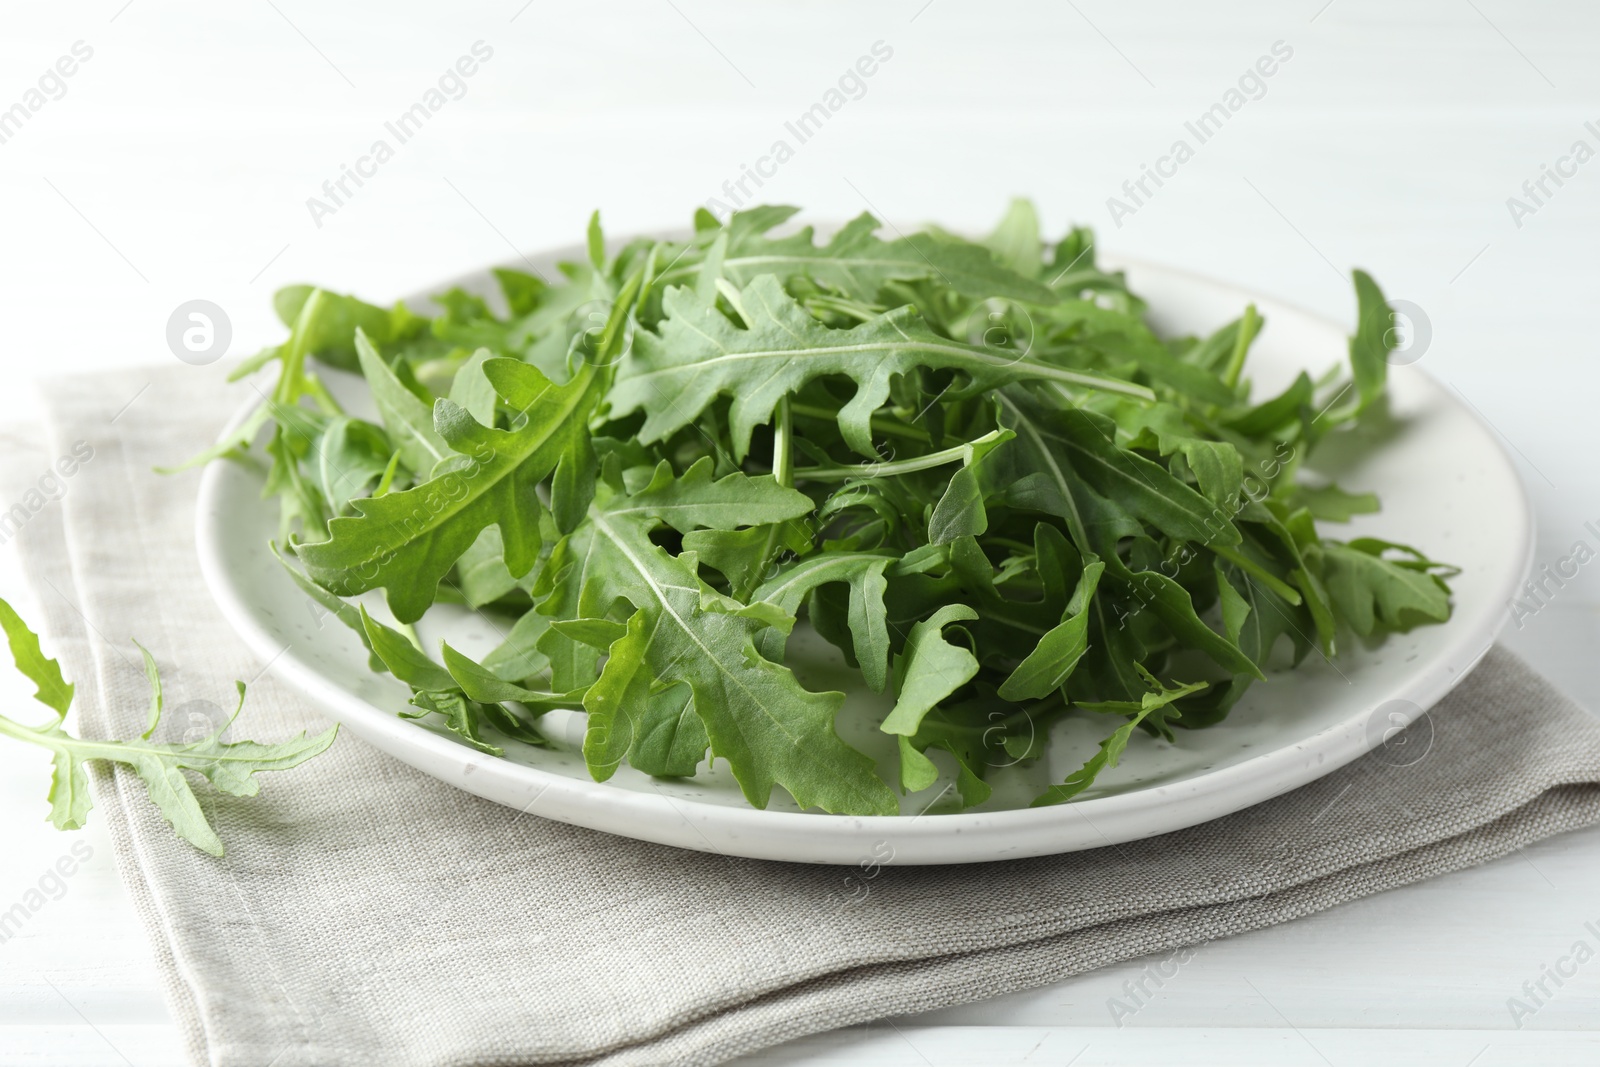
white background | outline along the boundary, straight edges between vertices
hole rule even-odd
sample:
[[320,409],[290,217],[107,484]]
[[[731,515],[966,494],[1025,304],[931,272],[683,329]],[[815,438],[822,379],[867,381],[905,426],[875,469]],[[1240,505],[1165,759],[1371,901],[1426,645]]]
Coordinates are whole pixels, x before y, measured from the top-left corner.
[[[941,0],[751,4],[682,0],[590,5],[504,2],[355,4],[252,0],[229,3],[103,0],[69,5],[7,5],[0,41],[0,110],[14,103],[80,39],[94,55],[0,150],[0,298],[6,310],[0,358],[16,389],[1,419],[32,417],[24,382],[44,375],[167,361],[166,318],[181,301],[205,297],[228,311],[238,357],[278,338],[268,299],[277,285],[306,280],[383,301],[519,251],[575,241],[595,206],[612,232],[679,226],[812,105],[878,40],[894,55],[759,193],[826,220],[870,209],[901,230],[932,217],[953,228],[987,226],[1014,194],[1032,195],[1052,232],[1075,220],[1095,225],[1108,249],[1191,268],[1348,320],[1352,304],[1341,270],[1359,264],[1432,321],[1423,364],[1477,407],[1517,457],[1541,520],[1539,563],[1556,561],[1600,514],[1593,441],[1600,161],[1581,168],[1517,226],[1506,201],[1581,138],[1600,148],[1600,14],[1593,4],[1498,0],[1072,3]],[[1505,1002],[1599,920],[1600,831],[1569,835],[1491,865],[1204,948],[1126,1026],[1115,1027],[1106,1006],[1144,961],[997,1001],[811,1040],[761,1059],[782,1064],[1215,1063],[1595,1063],[1600,1055],[1600,962],[1591,963],[1518,1031]],[[0,752],[0,909],[17,900],[80,835],[95,854],[20,936],[0,946],[0,1062],[163,1065],[181,1062],[149,957],[99,828],[60,835],[41,823],[48,770],[31,753]],[[1597,579],[1587,570],[1507,641],[1590,707],[1599,707]],[[494,55],[446,107],[319,228],[305,204],[480,39]],[[1114,225],[1105,203],[1280,40],[1294,55],[1138,212]],[[26,606],[22,577],[8,556],[0,593]],[[0,693],[21,700],[28,691],[8,676]]]

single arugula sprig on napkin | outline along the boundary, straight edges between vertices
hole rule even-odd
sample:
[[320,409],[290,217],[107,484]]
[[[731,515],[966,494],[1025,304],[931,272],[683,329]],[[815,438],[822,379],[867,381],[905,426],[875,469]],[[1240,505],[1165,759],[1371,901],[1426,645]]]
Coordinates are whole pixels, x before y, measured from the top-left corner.
[[[1069,801],[1120,759],[1136,729],[1160,737],[1218,722],[1268,667],[1276,645],[1333,658],[1349,633],[1364,639],[1449,617],[1448,570],[1415,550],[1371,537],[1333,541],[1317,525],[1377,510],[1375,498],[1298,476],[1318,443],[1382,414],[1393,316],[1375,282],[1354,271],[1358,318],[1345,373],[1301,374],[1282,393],[1254,403],[1244,369],[1263,320],[1253,307],[1207,337],[1160,337],[1121,274],[1100,267],[1087,229],[1044,243],[1032,206],[1019,200],[989,237],[976,242],[934,229],[883,241],[865,213],[819,244],[809,228],[773,237],[795,208],[757,207],[720,222],[701,210],[687,240],[636,239],[609,256],[595,215],[584,262],[563,264],[561,281],[497,270],[505,313],[466,291],[443,293],[431,318],[299,285],[277,296],[289,337],[239,370],[279,365],[272,401],[204,458],[243,451],[265,430],[269,494],[279,497],[292,578],[357,632],[378,668],[411,686],[414,706],[483,752],[500,753],[500,737],[544,744],[537,719],[553,706],[587,711],[584,757],[597,780],[626,764],[654,776],[692,776],[708,757],[726,762],[756,807],[781,785],[804,807],[856,814],[894,814],[899,798],[952,772],[963,804],[985,802],[994,768],[1039,756],[1055,722],[1068,715],[1108,720],[1105,741],[1035,803]],[[895,700],[879,729],[896,740],[897,764],[880,770],[834,730],[841,694],[810,692],[788,667],[789,633],[803,620],[839,649],[867,687]],[[503,616],[507,640],[480,663],[445,645],[434,659],[403,628],[442,600]],[[313,361],[365,377],[376,421],[345,413],[313,368]],[[381,588],[400,630],[340,599]]]
[[222,742],[221,737],[242,709],[246,685],[236,682],[240,702],[233,715],[209,735],[193,742],[167,743],[150,740],[159,725],[163,708],[163,695],[157,665],[149,652],[139,645],[151,691],[147,728],[137,740],[84,740],[67,733],[63,726],[75,689],[64,679],[58,661],[43,654],[38,639],[8,603],[0,598],[0,619],[16,668],[37,686],[36,699],[55,713],[54,720],[33,728],[0,715],[0,733],[51,750],[55,772],[49,794],[51,822],[60,830],[80,829],[92,806],[86,764],[95,759],[128,765],[146,784],[150,798],[180,837],[214,856],[224,855],[223,844],[211,827],[184,772],[195,771],[221,791],[237,796],[256,796],[260,788],[256,773],[289,769],[326,750],[336,738],[337,726],[313,738],[303,735],[282,743],[265,744],[252,741]]

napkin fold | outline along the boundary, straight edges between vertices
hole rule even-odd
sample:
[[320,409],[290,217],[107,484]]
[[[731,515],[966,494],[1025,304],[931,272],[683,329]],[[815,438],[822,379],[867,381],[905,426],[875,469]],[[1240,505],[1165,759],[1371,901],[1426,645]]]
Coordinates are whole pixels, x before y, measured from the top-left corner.
[[[198,789],[228,854],[217,860],[179,840],[146,799],[142,782],[119,769],[95,775],[93,815],[110,826],[122,875],[151,937],[173,1010],[195,1064],[248,1067],[713,1064],[813,1032],[1034,987],[1113,962],[1269,925],[1503,855],[1532,841],[1600,820],[1600,724],[1509,653],[1497,649],[1431,714],[1432,747],[1409,766],[1371,755],[1298,790],[1226,818],[1150,840],[1045,858],[984,865],[857,870],[731,859],[613,837],[491,804],[394,761],[349,735],[303,768],[263,777],[263,795],[245,800]],[[43,387],[48,434],[7,433],[0,475],[9,499],[21,499],[51,469],[57,478],[15,533],[42,606],[46,641],[78,688],[76,726],[86,736],[132,737],[144,729],[147,689],[133,636],[153,651],[167,683],[168,730],[181,732],[232,706],[234,678],[251,683],[237,735],[272,741],[326,722],[235,637],[202,584],[194,547],[195,474],[153,474],[209,445],[252,387],[223,384],[222,369],[179,366],[56,381]],[[57,458],[90,452],[65,476]]]

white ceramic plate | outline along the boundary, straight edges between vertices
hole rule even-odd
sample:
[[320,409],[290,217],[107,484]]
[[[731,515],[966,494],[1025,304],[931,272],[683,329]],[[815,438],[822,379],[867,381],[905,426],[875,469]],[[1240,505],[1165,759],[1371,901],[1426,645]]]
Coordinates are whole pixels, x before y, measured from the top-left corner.
[[[1531,510],[1513,466],[1488,427],[1429,376],[1410,365],[1391,371],[1392,422],[1371,440],[1331,439],[1309,470],[1381,496],[1383,512],[1354,521],[1338,536],[1373,534],[1415,546],[1457,566],[1454,618],[1366,648],[1350,640],[1335,664],[1313,655],[1298,669],[1269,672],[1218,726],[1180,734],[1175,745],[1137,733],[1121,763],[1073,803],[1030,810],[1026,801],[1082,764],[1099,740],[1092,723],[1069,721],[1054,727],[1047,756],[1030,765],[994,768],[995,795],[983,809],[956,812],[949,777],[903,800],[900,817],[852,817],[803,812],[778,788],[767,811],[744,802],[724,763],[687,781],[655,780],[625,767],[604,785],[590,780],[581,757],[582,713],[554,712],[545,719],[553,750],[506,742],[507,758],[484,757],[437,728],[399,718],[410,692],[390,676],[373,674],[356,636],[297,591],[266,547],[276,528],[276,503],[261,501],[262,473],[244,464],[215,462],[203,473],[196,540],[206,580],[229,622],[273,670],[364,741],[437,778],[483,797],[550,819],[669,845],[746,857],[820,863],[958,863],[1029,857],[1107,845],[1169,832],[1233,812],[1312,781],[1382,746],[1370,757],[1405,763],[1425,756],[1431,721],[1383,742],[1447,693],[1489,648],[1507,616],[1506,605],[1530,565],[1533,536]],[[1276,301],[1169,269],[1138,263],[1113,263],[1127,270],[1131,288],[1149,300],[1158,330],[1207,334],[1254,301],[1267,319],[1249,366],[1259,397],[1273,394],[1304,368],[1319,373],[1344,359],[1345,329]],[[497,643],[504,623],[438,606],[418,626],[428,648],[446,635],[454,646],[480,655]],[[887,705],[864,690],[852,693],[838,721],[841,733],[892,773],[893,745],[872,727]],[[799,632],[790,647],[797,675],[811,688],[852,690],[852,673],[827,643]],[[331,386],[354,413],[372,414],[358,377],[330,372]],[[582,250],[564,249],[531,259],[545,273]],[[455,283],[489,295],[493,278],[484,271]]]

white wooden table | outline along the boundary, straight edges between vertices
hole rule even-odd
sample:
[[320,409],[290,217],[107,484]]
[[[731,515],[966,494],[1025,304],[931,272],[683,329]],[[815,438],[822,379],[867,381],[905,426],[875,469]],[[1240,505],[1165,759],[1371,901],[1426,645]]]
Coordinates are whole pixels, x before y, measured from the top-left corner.
[[[46,374],[167,360],[166,319],[182,301],[209,298],[229,313],[237,356],[276,337],[268,300],[275,285],[304,279],[385,299],[524,249],[572,242],[595,205],[615,232],[675,225],[750,167],[765,170],[760,199],[800,203],[822,219],[869,208],[899,227],[924,218],[979,228],[1015,193],[1033,194],[1052,229],[1082,219],[1117,251],[1187,266],[1345,317],[1352,304],[1340,269],[1361,264],[1432,322],[1424,364],[1479,408],[1517,455],[1541,519],[1540,562],[1555,562],[1600,514],[1593,445],[1600,163],[1563,162],[1579,138],[1599,150],[1600,9],[1575,2],[1324,0],[1116,5],[907,0],[764,5],[678,0],[580,6],[509,0],[375,7],[287,0],[208,5],[192,0],[97,0],[8,10],[0,47],[0,106],[41,104],[2,132],[4,366],[15,384]],[[1150,961],[1136,961],[1025,994],[816,1038],[754,1059],[763,1064],[1590,1064],[1600,1061],[1600,962],[1589,963],[1519,1030],[1506,1002],[1600,922],[1600,829],[1551,840],[1499,862],[1205,947],[1120,1027],[1107,1005]],[[21,899],[62,856],[93,852],[0,951],[0,1063],[154,1067],[182,1062],[146,947],[99,826],[61,835],[42,822],[48,768],[35,754],[0,746],[0,910]],[[1600,585],[1588,568],[1506,641],[1592,708],[1600,708]],[[306,206],[479,40],[493,53],[417,134],[316,221]],[[781,167],[761,158],[878,41],[892,53]],[[1187,129],[1279,43],[1280,58],[1203,145]],[[26,92],[81,40],[93,54],[35,99]],[[29,604],[16,561],[0,547],[0,595]],[[1147,164],[1171,175],[1134,199],[1121,188]],[[28,690],[1,670],[0,695],[21,702]],[[1181,137],[1195,150],[1180,166],[1162,160]],[[27,420],[30,404],[12,402],[0,419]],[[1567,173],[1537,188],[1543,164]]]

